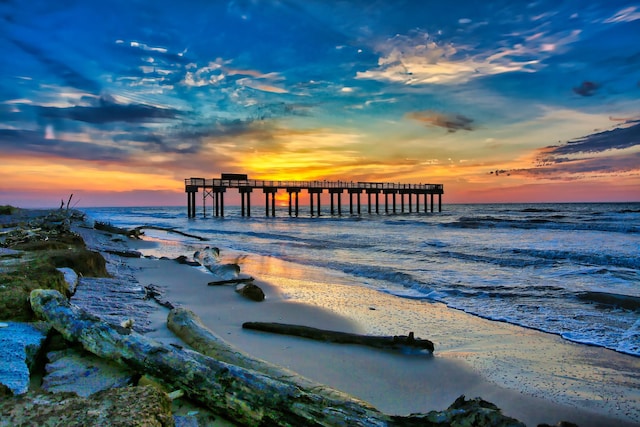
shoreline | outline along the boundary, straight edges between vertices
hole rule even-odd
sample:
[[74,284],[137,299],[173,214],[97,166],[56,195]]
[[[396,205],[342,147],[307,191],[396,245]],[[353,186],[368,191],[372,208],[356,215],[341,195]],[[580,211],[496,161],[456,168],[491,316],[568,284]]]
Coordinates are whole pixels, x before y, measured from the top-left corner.
[[[562,373],[551,373],[558,377],[558,382],[545,385],[548,395],[535,397],[527,384],[536,381],[535,376],[518,366],[488,366],[486,352],[506,353],[523,340],[522,353],[550,350],[543,347],[551,341],[558,357],[589,358],[592,347],[564,342],[560,337],[503,323],[478,318],[443,305],[414,301],[409,305],[431,315],[431,334],[416,330],[416,336],[434,341],[437,349],[433,357],[400,354],[346,345],[339,345],[243,330],[240,325],[246,321],[269,321],[299,324],[348,332],[387,334],[371,330],[371,316],[385,316],[385,307],[396,297],[366,288],[347,286],[347,292],[337,292],[331,284],[330,297],[316,288],[301,288],[300,282],[293,283],[266,275],[255,282],[265,291],[266,300],[260,303],[245,300],[228,286],[216,287],[206,286],[212,275],[199,269],[162,260],[142,258],[124,260],[141,285],[155,284],[165,291],[165,298],[177,305],[193,310],[208,328],[235,347],[255,357],[280,365],[314,381],[338,389],[370,403],[383,412],[400,415],[444,409],[463,393],[468,397],[481,397],[499,406],[503,413],[530,425],[570,421],[582,426],[614,425],[627,426],[640,425],[632,416],[625,416],[620,403],[616,414],[614,403],[605,406],[615,411],[603,414],[586,391],[576,389],[576,394],[586,404],[582,407],[555,402],[563,399],[554,388],[562,382]],[[166,311],[157,318],[158,329],[150,335],[161,340],[171,340],[171,334],[166,328]],[[131,249],[142,249],[156,243],[127,241]],[[486,342],[485,350],[477,348],[479,335]],[[353,300],[367,301],[354,311]],[[496,377],[510,383],[510,387],[499,386]],[[465,329],[452,330],[451,323],[465,325]],[[405,334],[409,330],[395,330],[394,334]],[[626,407],[628,413],[639,408]],[[464,334],[471,335],[473,339],[465,339]],[[595,351],[610,351],[596,347]],[[543,356],[539,362],[542,368],[544,361]],[[513,363],[518,364],[516,353]]]
[[[163,245],[153,241],[128,239],[83,225],[72,226],[82,237],[88,249],[101,252],[107,261],[108,269],[122,285],[137,287],[153,286],[162,290],[164,299],[195,312],[209,329],[236,348],[254,357],[285,367],[315,382],[337,389],[369,403],[386,414],[405,415],[445,409],[461,395],[471,398],[479,397],[497,405],[504,414],[532,426],[568,421],[584,427],[605,425],[640,426],[640,376],[640,359],[601,348],[570,343],[557,336],[504,323],[487,320],[435,303],[406,299],[368,288],[327,281],[318,281],[309,269],[292,266],[271,257],[262,257],[263,269],[252,273],[267,296],[264,302],[252,302],[235,293],[233,286],[206,286],[215,276],[204,269],[191,267],[171,260],[128,257],[134,253],[151,252],[162,253]],[[380,335],[400,335],[413,331],[417,337],[433,340],[436,348],[433,356],[406,354],[351,345],[325,343],[300,338],[243,330],[241,324],[247,321],[258,321],[292,323],[340,331]],[[151,301],[145,335],[167,344],[185,345],[167,327],[168,309]],[[225,421],[213,425],[232,425]]]

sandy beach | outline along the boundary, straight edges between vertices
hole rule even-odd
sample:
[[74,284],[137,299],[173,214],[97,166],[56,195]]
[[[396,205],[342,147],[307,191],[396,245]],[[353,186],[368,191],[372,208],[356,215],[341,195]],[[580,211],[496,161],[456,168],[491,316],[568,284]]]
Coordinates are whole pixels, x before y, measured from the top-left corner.
[[[297,277],[295,270],[283,278],[281,265],[270,265],[256,282],[266,293],[264,302],[251,302],[237,294],[232,286],[206,286],[213,276],[204,270],[167,260],[123,258],[121,268],[133,274],[142,286],[152,284],[164,290],[166,298],[174,304],[194,311],[208,328],[237,348],[256,357],[288,368],[312,380],[351,394],[390,414],[406,414],[447,408],[458,396],[481,397],[498,405],[504,413],[532,426],[542,423],[555,424],[562,420],[574,422],[581,426],[640,426],[638,377],[640,363],[636,359],[603,349],[569,343],[555,336],[502,323],[488,321],[436,304],[415,301],[400,317],[385,319],[387,308],[396,305],[397,297],[360,287],[313,283],[313,278]],[[304,339],[243,330],[241,324],[248,321],[268,321],[298,324],[348,332],[400,335],[413,330],[417,337],[433,340],[436,348],[434,355],[430,356],[384,351],[356,346],[322,343]],[[167,309],[159,307],[153,318],[154,331],[151,337],[168,342],[177,340],[166,327]],[[608,375],[623,375],[628,375],[628,388],[608,386]],[[129,241],[130,248],[144,251],[155,244],[143,241]],[[380,315],[386,322],[387,330],[372,330],[372,325],[380,325]]]

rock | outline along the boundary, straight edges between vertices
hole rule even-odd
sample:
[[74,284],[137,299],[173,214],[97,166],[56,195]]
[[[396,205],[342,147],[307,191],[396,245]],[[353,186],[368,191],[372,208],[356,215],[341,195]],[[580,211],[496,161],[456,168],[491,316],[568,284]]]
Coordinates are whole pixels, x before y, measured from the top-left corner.
[[119,366],[99,358],[89,353],[71,349],[60,350],[47,353],[48,362],[45,367],[46,373],[43,379],[42,389],[49,392],[73,392],[82,397],[86,397],[103,390],[116,387],[125,387],[133,382],[133,373]]
[[64,279],[68,286],[69,294],[72,295],[74,294],[79,280],[78,274],[73,269],[66,267],[61,267],[56,269],[64,275]]
[[211,247],[207,246],[201,250],[196,251],[193,256],[194,259],[198,261],[204,266],[213,265],[219,262],[219,256],[220,252],[217,247]]
[[114,325],[119,325],[124,321],[133,319],[133,330],[144,333],[151,331],[149,315],[155,310],[155,306],[148,299],[147,291],[134,278],[90,278],[82,277],[79,282],[77,289],[70,301],[74,304],[100,316],[104,320]]
[[13,322],[7,322],[8,327],[0,328],[0,374],[0,383],[8,387],[12,393],[16,395],[26,393],[28,389],[30,381],[30,373],[34,366],[39,352],[46,338],[48,330],[45,325]]
[[265,300],[265,295],[262,289],[258,286],[253,283],[241,283],[236,288],[236,292],[245,297],[254,301],[259,302]]
[[171,403],[165,394],[153,387],[146,387],[128,387],[106,390],[95,394],[88,398],[77,397],[69,393],[47,394],[30,394],[19,397],[0,400],[0,413],[4,414],[0,420],[0,427],[19,426],[35,426],[96,427],[100,426],[125,427],[135,426],[142,427],[164,427],[175,426],[171,412]]
[[527,427],[522,422],[504,415],[497,406],[480,398],[476,398],[467,400],[463,394],[451,405],[445,411],[431,411],[426,414],[412,414],[409,420],[405,417],[394,417],[394,421],[400,421],[405,426],[476,426],[480,427],[484,426],[491,427]]

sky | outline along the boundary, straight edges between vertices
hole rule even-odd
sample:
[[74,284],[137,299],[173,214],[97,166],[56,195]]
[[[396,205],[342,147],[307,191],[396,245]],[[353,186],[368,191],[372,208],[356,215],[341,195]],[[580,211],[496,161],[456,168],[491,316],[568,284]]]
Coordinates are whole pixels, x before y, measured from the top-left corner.
[[168,205],[185,205],[184,179],[191,177],[218,178],[221,173],[247,173],[249,178],[281,180],[330,180],[444,184],[443,203],[640,201],[640,3],[614,0],[459,1],[215,0],[0,0],[0,203],[28,207],[57,207],[72,194],[76,207]]

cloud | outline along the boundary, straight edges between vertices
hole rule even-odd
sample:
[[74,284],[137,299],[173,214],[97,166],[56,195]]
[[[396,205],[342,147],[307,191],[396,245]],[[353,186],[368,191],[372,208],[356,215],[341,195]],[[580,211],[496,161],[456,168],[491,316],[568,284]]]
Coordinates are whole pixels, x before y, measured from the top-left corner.
[[43,117],[48,118],[66,119],[96,124],[101,124],[113,122],[124,122],[135,123],[168,119],[177,119],[181,114],[178,110],[167,108],[161,108],[153,106],[141,104],[120,104],[107,97],[101,97],[96,106],[77,106],[61,108],[55,107],[41,107],[40,112]]
[[603,22],[607,23],[631,22],[640,19],[640,11],[634,6],[629,7],[619,11],[615,14]]
[[596,133],[558,145],[550,146],[538,149],[535,155],[535,166],[530,168],[521,168],[495,171],[490,173],[496,176],[507,175],[514,175],[555,179],[576,179],[587,176],[592,178],[599,176],[622,174],[640,175],[640,152],[637,147],[640,147],[640,120],[628,121],[614,129]]
[[435,126],[444,128],[452,133],[461,130],[466,130],[470,131],[475,129],[473,122],[474,120],[460,114],[445,114],[432,111],[427,111],[423,112],[412,112],[407,114],[406,117],[420,122],[430,126]]
[[129,157],[130,151],[126,149],[109,145],[80,141],[73,141],[57,139],[47,139],[44,131],[4,129],[0,129],[0,147],[6,155],[52,156],[64,158],[94,161],[99,161],[103,160],[112,161],[118,161]]
[[580,86],[572,88],[575,93],[585,97],[594,95],[597,90],[600,86],[598,84],[591,81],[583,81]]
[[563,156],[584,153],[600,153],[605,151],[617,149],[619,150],[629,148],[636,146],[640,146],[640,120],[629,121],[612,130],[596,133],[570,141],[565,144],[547,147],[543,151],[547,161],[553,161],[555,156]]
[[[464,38],[457,42],[443,42],[431,34],[423,31],[414,31],[407,34],[399,34],[375,45],[374,50],[379,53],[378,66],[365,71],[357,72],[356,78],[395,82],[409,85],[426,84],[448,85],[465,83],[477,78],[514,72],[536,72],[544,67],[545,60],[565,50],[567,46],[579,40],[581,30],[564,29],[553,32],[543,23],[524,31],[515,30],[496,36],[488,46],[484,47],[466,42]],[[468,39],[474,39],[470,33]]]

